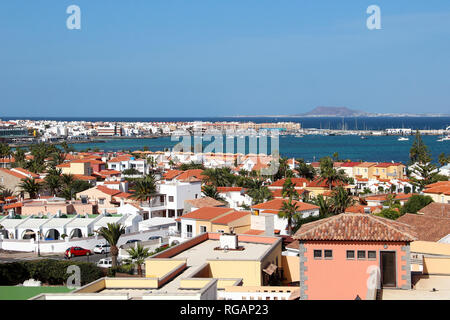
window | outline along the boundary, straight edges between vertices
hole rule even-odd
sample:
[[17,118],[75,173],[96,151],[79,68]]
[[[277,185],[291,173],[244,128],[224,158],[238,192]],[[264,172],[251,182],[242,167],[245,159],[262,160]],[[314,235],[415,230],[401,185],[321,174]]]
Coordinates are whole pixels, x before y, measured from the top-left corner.
[[322,250],[314,250],[314,258],[317,259],[321,259],[322,257]]
[[324,250],[324,255],[325,259],[332,259],[333,255],[333,254],[332,250]]
[[368,259],[376,259],[376,251],[368,251]]
[[100,198],[99,200],[99,204],[102,204],[100,205],[104,204],[104,200],[106,200],[104,198]]
[[164,203],[164,196],[160,196],[160,202],[163,203]]
[[206,226],[200,226],[200,233],[206,233]]
[[173,196],[169,196],[169,202],[174,202],[174,197]]
[[354,259],[355,257],[355,251],[353,250],[347,250],[346,255],[347,259]]
[[359,260],[360,259],[365,259],[366,257],[366,252],[364,251],[358,250],[357,255]]
[[224,230],[217,230],[217,232],[222,233],[224,233]]

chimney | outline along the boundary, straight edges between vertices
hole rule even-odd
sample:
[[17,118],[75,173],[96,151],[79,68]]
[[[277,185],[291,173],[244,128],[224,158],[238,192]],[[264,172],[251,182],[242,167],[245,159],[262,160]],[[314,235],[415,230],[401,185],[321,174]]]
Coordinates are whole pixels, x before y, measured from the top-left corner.
[[238,247],[238,237],[236,234],[230,233],[228,234],[221,234],[220,237],[220,248],[223,249],[237,249]]

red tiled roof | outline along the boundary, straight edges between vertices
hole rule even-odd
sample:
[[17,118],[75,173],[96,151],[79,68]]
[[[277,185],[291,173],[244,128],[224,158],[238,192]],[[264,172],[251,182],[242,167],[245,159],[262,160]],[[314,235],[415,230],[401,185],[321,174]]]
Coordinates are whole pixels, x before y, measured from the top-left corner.
[[[263,203],[252,206],[253,209],[266,209],[271,210],[280,211],[283,205],[283,203],[287,200],[281,199],[274,199]],[[298,211],[300,211],[298,212],[308,210],[317,209],[320,207],[307,203],[293,200],[293,204],[294,203],[299,206]]]
[[204,207],[199,209],[198,209],[189,213],[185,214],[180,217],[182,219],[186,218],[190,219],[201,220],[209,220],[220,217],[221,216],[229,212],[233,212],[234,210],[229,208],[217,207]]
[[179,170],[168,170],[163,176],[164,179],[169,180],[170,180],[174,178],[183,172]]
[[[325,188],[329,188],[328,181],[327,179],[321,180],[323,179],[318,178],[312,181],[307,184],[307,187],[316,187]],[[332,186],[332,187],[341,186],[345,186],[346,184],[337,181],[333,181]]]
[[254,235],[260,235],[264,233],[266,231],[262,230],[249,229],[249,230],[243,233],[243,234]]
[[99,185],[99,186],[95,187],[102,192],[112,196],[114,196],[120,193],[121,193],[121,191],[112,189],[105,187],[106,186]]
[[414,228],[418,236],[418,240],[423,241],[430,241],[434,242],[438,241],[446,236],[450,234],[450,218],[439,218],[431,216],[425,215],[415,214],[411,214],[407,213],[397,219],[396,221],[407,224]]
[[204,197],[202,198],[186,200],[184,201],[186,202],[197,208],[208,207],[219,207],[224,206],[224,203],[221,202],[210,197]]
[[6,210],[14,208],[18,208],[23,206],[23,203],[19,202],[10,204],[4,206],[3,209]]
[[439,203],[433,202],[431,203],[425,207],[419,210],[419,213],[427,216],[439,218],[450,218],[450,204],[446,203]]
[[24,179],[27,178],[23,175],[19,173],[12,171],[8,169],[2,168],[0,168],[0,172],[4,172],[5,173],[13,176],[20,179]]
[[388,219],[368,214],[343,213],[332,217],[323,219],[302,225],[293,238],[301,240],[334,241],[405,241],[409,242],[417,239],[417,235],[412,227],[408,225]]
[[37,178],[40,176],[23,168],[17,167],[15,169],[14,167],[12,171],[19,171],[19,172],[24,174],[26,175],[30,175],[32,177]]
[[[292,183],[296,186],[294,187],[299,187],[303,188],[303,184],[306,183],[306,185],[310,181],[304,178],[291,178]],[[285,183],[286,179],[280,179],[271,184],[269,187],[283,187],[284,183]]]
[[241,187],[217,187],[217,191],[220,193],[233,192],[241,192],[243,188]]
[[[370,196],[366,197],[365,200],[374,201],[386,201],[387,199],[388,194],[381,194],[383,195]],[[400,193],[396,194],[391,194],[394,195],[394,200],[405,200],[410,198],[410,197],[415,194],[409,194]]]
[[234,211],[234,212],[227,214],[226,215],[212,221],[212,223],[217,224],[221,224],[226,225],[231,222],[237,220],[246,216],[250,216],[251,214],[251,212],[245,211]]

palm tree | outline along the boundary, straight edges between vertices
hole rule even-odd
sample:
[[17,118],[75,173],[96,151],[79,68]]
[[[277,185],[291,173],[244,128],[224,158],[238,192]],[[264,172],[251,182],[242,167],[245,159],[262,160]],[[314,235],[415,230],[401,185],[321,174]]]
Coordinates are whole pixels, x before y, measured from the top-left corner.
[[9,145],[4,143],[0,143],[0,158],[10,158],[13,153]]
[[22,192],[28,193],[31,199],[35,199],[42,188],[42,185],[38,182],[37,182],[35,178],[24,178],[26,179],[22,179],[22,181],[19,185],[20,188]]
[[207,197],[209,197],[219,201],[225,201],[225,200],[220,194],[217,189],[218,188],[213,185],[204,185],[202,188],[202,190],[203,194]]
[[148,201],[150,209],[150,210],[149,214],[151,215],[151,201],[153,197],[157,194],[157,190],[155,181],[155,177],[152,175],[148,175],[143,178],[139,179],[135,182],[134,189],[134,194],[130,197],[132,198],[142,202],[143,201]]
[[294,203],[291,198],[289,201],[284,201],[281,209],[277,215],[281,218],[287,219],[288,235],[292,235],[292,222],[297,218],[298,214],[299,205],[295,202]]
[[336,214],[344,213],[347,208],[351,206],[355,203],[355,201],[345,188],[344,188],[340,186],[335,191],[334,189],[333,195],[331,199],[331,205],[333,209],[333,212]]
[[47,175],[44,180],[44,184],[45,188],[49,191],[51,195],[56,196],[59,191],[61,187],[61,178],[59,175],[51,174],[49,175]]
[[74,182],[75,180],[75,176],[72,174],[62,174],[61,176],[61,180],[64,186],[67,186],[65,187],[70,188]]
[[125,229],[121,224],[115,223],[109,223],[108,222],[107,227],[103,227],[96,231],[99,235],[103,237],[109,243],[110,247],[110,251],[112,259],[112,266],[114,269],[117,265],[117,259],[119,251],[117,245],[118,242],[121,236],[121,235],[125,233]]
[[262,203],[273,198],[273,196],[271,192],[267,187],[268,186],[263,186],[263,181],[261,180],[254,180],[254,185],[248,189],[247,193],[252,199],[252,204],[257,204]]
[[144,248],[141,244],[137,244],[137,246],[133,248],[133,247],[128,249],[127,252],[129,254],[131,262],[135,265],[137,266],[138,275],[142,277],[143,273],[142,272],[142,265],[147,257],[151,256],[151,254],[148,248]]
[[24,150],[20,148],[16,148],[16,151],[15,151],[13,156],[15,160],[14,165],[16,167],[24,167],[26,163],[26,159],[25,152]]
[[282,197],[285,198],[294,199],[298,200],[299,196],[299,195],[296,189],[295,190],[295,185],[290,178],[287,178],[284,183],[283,186],[282,193]]
[[298,176],[309,180],[313,180],[314,179],[316,175],[316,171],[315,170],[311,165],[307,165],[306,163],[302,162],[300,162],[297,168]]
[[322,196],[324,195],[319,195],[318,197],[314,199],[313,203],[318,206],[319,206],[319,216],[321,217],[325,217],[330,214],[330,213],[332,210],[330,203],[331,202],[327,200]]
[[327,157],[320,159],[320,176],[319,181],[325,181],[328,185],[330,190],[331,190],[333,185],[337,182],[346,182],[348,179],[343,169],[337,170],[333,168],[333,162],[331,158],[330,157]]

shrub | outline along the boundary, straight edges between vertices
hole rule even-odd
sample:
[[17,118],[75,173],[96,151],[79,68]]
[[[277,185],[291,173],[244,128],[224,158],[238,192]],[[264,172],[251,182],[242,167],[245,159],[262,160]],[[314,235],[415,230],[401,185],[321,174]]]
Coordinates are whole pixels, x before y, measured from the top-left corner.
[[430,196],[416,195],[412,195],[408,201],[405,204],[402,209],[402,213],[416,213],[423,208],[429,204],[433,202],[433,200]]
[[67,268],[71,265],[76,265],[80,267],[81,283],[83,285],[99,279],[103,276],[101,269],[92,263],[85,262],[67,261],[48,259],[41,259],[43,260],[26,261],[10,263],[0,264],[0,284],[5,285],[17,285],[28,279],[32,278],[40,281],[43,283],[51,285],[64,285],[71,274],[67,273]]

